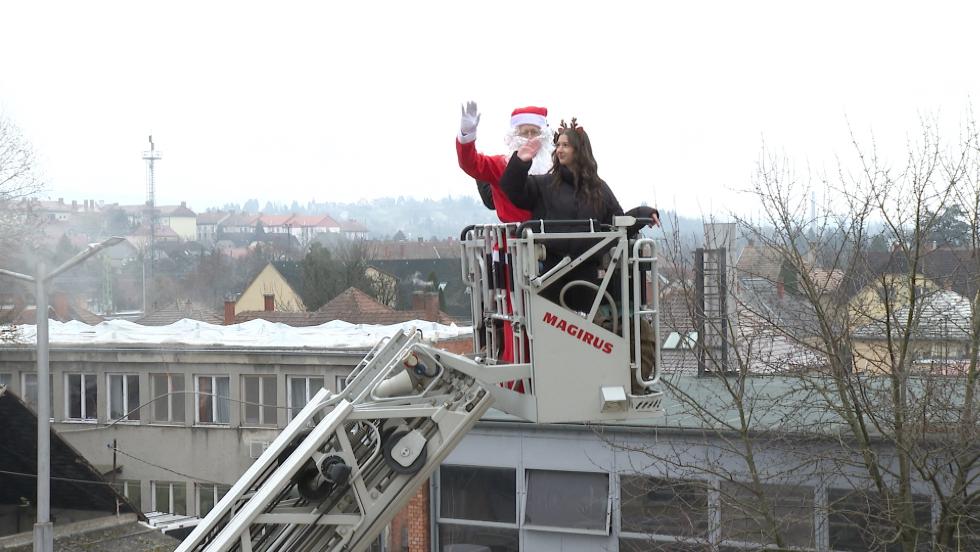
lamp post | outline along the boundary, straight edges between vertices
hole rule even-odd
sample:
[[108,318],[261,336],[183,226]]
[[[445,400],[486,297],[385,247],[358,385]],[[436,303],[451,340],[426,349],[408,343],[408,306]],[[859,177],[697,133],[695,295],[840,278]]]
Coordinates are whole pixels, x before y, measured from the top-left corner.
[[36,284],[36,340],[38,429],[37,460],[37,480],[36,521],[33,532],[34,538],[34,552],[53,552],[53,528],[50,518],[50,419],[51,415],[49,363],[48,304],[46,285],[57,276],[84,261],[104,249],[119,243],[125,239],[121,237],[112,237],[98,243],[89,244],[87,248],[48,273],[43,260],[38,263],[34,277],[0,268],[0,275]]

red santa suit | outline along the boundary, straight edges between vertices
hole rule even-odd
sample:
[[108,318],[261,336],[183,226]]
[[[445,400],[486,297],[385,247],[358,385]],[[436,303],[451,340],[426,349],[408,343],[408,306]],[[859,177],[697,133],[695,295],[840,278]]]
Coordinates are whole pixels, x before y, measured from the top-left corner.
[[[459,166],[469,176],[479,181],[487,182],[490,186],[494,205],[499,219],[504,223],[523,222],[531,218],[530,211],[516,207],[499,187],[499,182],[509,160],[509,156],[499,155],[485,155],[477,151],[475,143],[476,132],[465,135],[461,133],[457,136],[456,145]],[[530,106],[516,109],[512,112],[511,123],[512,128],[525,124],[531,124],[543,129],[547,128],[547,108]]]
[[[494,207],[500,220],[505,223],[523,222],[531,219],[531,212],[515,206],[499,186],[500,179],[506,168],[509,157],[502,155],[484,155],[475,149],[476,132],[465,134],[461,132],[457,137],[456,146],[459,166],[466,174],[475,179],[489,184]],[[547,129],[547,108],[530,106],[513,110],[511,118],[511,127],[515,129],[520,125],[531,124],[543,129]],[[500,361],[505,364],[514,363],[513,332],[510,322],[504,322],[502,326],[503,332],[503,346]],[[494,262],[506,262],[506,247],[501,251],[494,250]],[[507,387],[523,393],[525,388],[522,381],[505,383]],[[511,286],[510,268],[505,266],[503,272],[505,276],[505,289],[509,290]],[[508,290],[505,297],[507,315],[512,313],[511,296]]]

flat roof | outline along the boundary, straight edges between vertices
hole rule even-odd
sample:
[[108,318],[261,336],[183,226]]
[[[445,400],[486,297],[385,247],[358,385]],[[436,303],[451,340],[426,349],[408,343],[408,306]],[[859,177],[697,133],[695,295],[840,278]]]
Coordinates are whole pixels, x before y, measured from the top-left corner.
[[[317,326],[297,327],[257,319],[239,324],[219,325],[188,319],[184,319],[165,326],[145,326],[124,320],[109,320],[93,326],[77,321],[61,322],[49,321],[49,343],[54,348],[69,346],[115,346],[130,347],[149,346],[232,347],[238,349],[336,350],[341,349],[367,349],[400,331],[418,329],[426,339],[439,340],[471,336],[473,327],[441,324],[420,320],[388,325],[353,324],[336,319]],[[36,325],[19,325],[11,332],[13,339],[7,342],[7,346],[35,346],[37,334]]]

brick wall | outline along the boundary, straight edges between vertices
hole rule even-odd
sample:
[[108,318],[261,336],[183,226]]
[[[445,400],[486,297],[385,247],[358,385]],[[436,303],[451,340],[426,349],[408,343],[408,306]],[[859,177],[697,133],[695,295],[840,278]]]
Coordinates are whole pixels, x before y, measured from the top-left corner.
[[428,479],[410,500],[408,504],[394,517],[390,525],[390,535],[389,548],[390,552],[429,552],[431,544],[429,530],[430,526],[429,511],[429,484]]
[[466,336],[457,338],[439,340],[439,341],[435,343],[435,347],[453,353],[464,355],[473,352],[473,343],[471,334]]

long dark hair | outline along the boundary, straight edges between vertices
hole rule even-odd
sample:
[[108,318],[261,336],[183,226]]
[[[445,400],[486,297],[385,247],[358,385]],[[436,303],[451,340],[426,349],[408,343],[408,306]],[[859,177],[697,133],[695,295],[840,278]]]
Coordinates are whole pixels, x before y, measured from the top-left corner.
[[[597,163],[594,157],[589,137],[583,127],[577,125],[577,121],[574,117],[569,125],[562,121],[561,126],[554,136],[554,143],[557,147],[559,136],[566,136],[575,153],[571,162],[566,168],[571,174],[571,181],[577,196],[582,198],[594,208],[600,210],[605,206],[606,200],[603,191],[606,187],[604,181],[597,175]],[[550,172],[553,176],[553,183],[557,188],[563,179],[562,174],[563,166],[558,162],[557,149],[552,153],[553,166]]]

